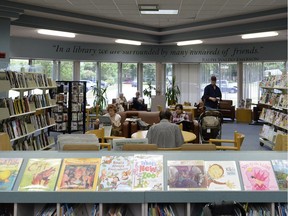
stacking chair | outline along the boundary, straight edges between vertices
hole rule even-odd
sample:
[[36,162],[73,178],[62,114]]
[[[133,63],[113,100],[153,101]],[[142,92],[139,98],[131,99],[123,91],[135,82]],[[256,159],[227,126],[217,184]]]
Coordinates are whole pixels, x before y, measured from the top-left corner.
[[184,144],[181,146],[181,150],[186,151],[215,151],[216,149],[216,145],[214,144]]
[[104,128],[99,128],[101,129],[90,130],[85,133],[88,134],[95,134],[100,140],[100,149],[104,148],[106,147],[110,152],[111,148],[111,144],[109,143],[105,143],[104,132]]
[[123,151],[145,151],[158,150],[156,144],[138,144],[128,143],[130,144],[126,143],[128,144],[124,144],[122,148]]
[[239,151],[244,140],[245,136],[245,135],[236,131],[234,133],[234,140],[224,139],[209,139],[209,142],[210,144],[215,143],[231,143],[234,145],[230,146],[216,146],[216,150],[234,150]]

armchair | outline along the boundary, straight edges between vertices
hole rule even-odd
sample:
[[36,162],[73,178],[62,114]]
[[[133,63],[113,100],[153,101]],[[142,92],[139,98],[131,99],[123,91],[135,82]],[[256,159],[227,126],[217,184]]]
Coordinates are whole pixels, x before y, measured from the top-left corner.
[[233,122],[235,118],[235,106],[233,105],[233,101],[231,100],[221,100],[218,105],[218,111],[222,113],[223,118],[231,118]]

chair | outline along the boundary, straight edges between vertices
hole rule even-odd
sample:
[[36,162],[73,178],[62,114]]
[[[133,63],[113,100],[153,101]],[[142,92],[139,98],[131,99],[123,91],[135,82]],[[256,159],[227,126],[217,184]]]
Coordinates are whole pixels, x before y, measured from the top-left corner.
[[73,144],[65,144],[63,147],[63,151],[99,151],[99,146],[96,145],[82,144],[77,145]]
[[0,151],[11,151],[13,150],[11,144],[10,139],[7,133],[0,133]]
[[224,139],[209,139],[209,143],[211,144],[216,143],[232,143],[235,145],[231,146],[216,146],[216,150],[234,150],[239,151],[244,140],[245,136],[244,134],[238,133],[236,130],[234,133],[234,140]]
[[181,150],[186,151],[190,151],[188,150],[195,151],[207,151],[211,150],[212,151],[216,150],[216,145],[214,144],[184,144],[181,146]]
[[111,148],[111,144],[109,143],[105,143],[104,132],[104,128],[99,128],[101,129],[90,130],[85,133],[86,134],[95,134],[100,140],[100,149],[107,147],[107,148],[110,152]]
[[153,150],[157,150],[157,145],[155,144],[140,144],[136,143],[138,144],[128,143],[130,144],[126,143],[128,144],[124,144],[122,148],[123,151],[144,151]]
[[275,151],[288,151],[288,136],[287,134],[283,135],[285,134],[279,134],[276,136],[275,145],[273,149]]
[[170,148],[159,148],[156,150],[163,151],[177,151],[181,150],[181,147],[172,147]]

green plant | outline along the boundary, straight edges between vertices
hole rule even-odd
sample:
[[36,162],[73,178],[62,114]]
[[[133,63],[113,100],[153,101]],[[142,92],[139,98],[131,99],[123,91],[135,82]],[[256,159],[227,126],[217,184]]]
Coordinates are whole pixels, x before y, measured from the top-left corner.
[[93,106],[96,110],[96,106],[99,106],[99,111],[101,114],[106,107],[107,105],[107,97],[106,93],[107,89],[107,85],[106,87],[101,87],[101,85],[99,81],[97,81],[95,86],[93,86],[93,93],[94,97]]
[[168,86],[165,94],[166,100],[169,106],[170,105],[174,105],[178,103],[178,95],[179,97],[181,93],[179,88],[177,84],[176,86],[176,77],[175,75],[172,77],[172,81],[170,81],[169,86]]
[[151,81],[150,81],[146,84],[148,84],[148,87],[145,89],[144,89],[143,93],[145,97],[146,95],[149,99],[149,103],[150,105],[152,95],[152,91],[155,90],[156,90],[156,88],[152,86]]

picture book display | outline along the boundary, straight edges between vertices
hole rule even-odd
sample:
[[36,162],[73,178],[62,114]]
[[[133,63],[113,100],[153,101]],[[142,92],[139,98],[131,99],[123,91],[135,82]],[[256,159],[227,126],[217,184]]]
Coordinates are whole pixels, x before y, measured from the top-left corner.
[[205,171],[207,182],[207,189],[210,190],[241,190],[241,187],[237,168],[236,163],[235,161],[205,161]]
[[99,158],[67,158],[62,160],[63,161],[56,188],[57,191],[95,191],[97,186],[97,180],[100,167],[101,159]]
[[143,155],[138,154],[134,155],[133,177],[133,187],[132,185],[133,190],[141,191],[150,190],[163,190],[163,155]]
[[13,187],[23,160],[22,158],[0,158],[0,191],[8,191],[12,190]]
[[131,191],[132,189],[132,178],[133,160],[133,156],[102,156],[100,169],[98,181],[98,191]]
[[278,183],[279,190],[288,190],[288,160],[271,160],[274,171],[276,179]]
[[38,159],[29,159],[20,183],[18,190],[21,191],[54,191],[55,186],[57,179],[61,163],[61,159],[46,159],[42,158],[40,159],[36,158]]
[[240,168],[244,187],[245,190],[250,191],[273,191],[278,190],[278,187],[276,179],[270,161],[239,161]]
[[196,190],[198,189],[205,190],[207,185],[205,178],[204,161],[202,160],[178,160],[174,161],[170,160],[172,161],[167,161],[168,171],[168,180],[167,189],[170,190]]

